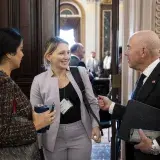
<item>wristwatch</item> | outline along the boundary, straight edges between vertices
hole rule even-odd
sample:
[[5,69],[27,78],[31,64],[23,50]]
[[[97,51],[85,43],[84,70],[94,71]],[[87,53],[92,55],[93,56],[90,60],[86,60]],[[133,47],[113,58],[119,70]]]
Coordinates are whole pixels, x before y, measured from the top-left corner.
[[150,151],[150,154],[156,155],[160,154],[160,150],[158,150],[156,146],[152,141],[152,147]]

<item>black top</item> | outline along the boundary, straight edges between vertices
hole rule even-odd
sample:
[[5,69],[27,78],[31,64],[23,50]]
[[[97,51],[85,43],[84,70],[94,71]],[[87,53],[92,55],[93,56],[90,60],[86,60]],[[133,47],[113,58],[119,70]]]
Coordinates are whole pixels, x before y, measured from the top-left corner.
[[66,87],[59,89],[60,99],[61,102],[65,97],[65,99],[70,101],[73,105],[73,107],[72,107],[64,114],[61,113],[60,124],[64,124],[73,123],[77,121],[81,120],[81,114],[80,105],[80,101],[78,96],[76,92],[71,83],[69,83]]

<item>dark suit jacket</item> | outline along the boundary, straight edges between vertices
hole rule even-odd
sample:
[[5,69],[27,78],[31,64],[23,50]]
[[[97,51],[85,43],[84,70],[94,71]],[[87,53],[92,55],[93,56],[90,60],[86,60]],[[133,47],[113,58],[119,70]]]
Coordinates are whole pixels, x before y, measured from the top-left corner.
[[[152,72],[148,78],[145,83],[140,90],[137,96],[136,100],[160,109],[160,63],[159,63]],[[122,119],[123,115],[125,112],[126,107],[118,104],[116,104],[113,111],[112,118],[115,119]],[[153,155],[144,154],[141,152],[135,151],[136,160],[160,160],[160,155],[155,156]],[[160,137],[159,137],[156,139],[159,145],[160,145]]]
[[72,66],[81,66],[86,68],[86,66],[84,62],[80,60],[76,57],[75,56],[71,56],[70,63],[69,65]]

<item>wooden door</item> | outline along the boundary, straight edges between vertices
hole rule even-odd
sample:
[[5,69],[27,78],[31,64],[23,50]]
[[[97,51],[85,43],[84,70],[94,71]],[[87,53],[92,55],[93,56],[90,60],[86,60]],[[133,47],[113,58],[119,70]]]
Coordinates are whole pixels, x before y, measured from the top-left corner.
[[49,37],[53,36],[58,34],[59,30],[59,0],[0,0],[0,27],[13,27],[19,29],[21,34],[23,35],[24,41],[24,54],[23,61],[22,61],[20,69],[15,70],[12,74],[12,78],[16,81],[26,95],[29,97],[30,93],[30,89],[33,78],[43,70],[42,66],[43,62],[43,50],[45,42]]

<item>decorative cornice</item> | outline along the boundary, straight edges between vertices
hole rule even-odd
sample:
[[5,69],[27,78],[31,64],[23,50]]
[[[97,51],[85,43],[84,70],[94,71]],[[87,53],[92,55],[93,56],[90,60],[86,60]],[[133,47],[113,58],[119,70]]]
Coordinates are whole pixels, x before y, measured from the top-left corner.
[[155,20],[155,31],[158,35],[160,39],[160,0],[156,0],[156,7]]

